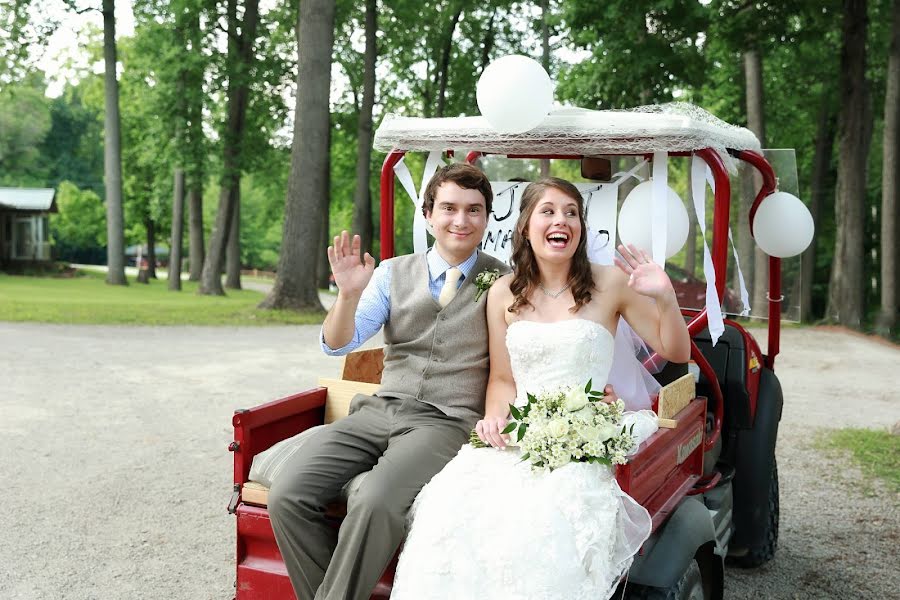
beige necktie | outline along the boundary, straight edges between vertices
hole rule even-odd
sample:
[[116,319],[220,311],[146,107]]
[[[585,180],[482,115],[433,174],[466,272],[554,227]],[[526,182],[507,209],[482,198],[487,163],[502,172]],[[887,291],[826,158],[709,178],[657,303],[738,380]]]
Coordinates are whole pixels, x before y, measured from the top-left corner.
[[452,301],[457,291],[457,284],[462,274],[460,270],[456,267],[452,267],[445,272],[445,281],[438,297],[438,302],[442,308],[446,306]]

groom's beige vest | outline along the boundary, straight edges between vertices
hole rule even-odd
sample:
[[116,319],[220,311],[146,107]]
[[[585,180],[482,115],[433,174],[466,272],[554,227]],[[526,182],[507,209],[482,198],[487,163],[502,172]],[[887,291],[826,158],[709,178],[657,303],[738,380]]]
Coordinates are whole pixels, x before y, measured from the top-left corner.
[[385,349],[384,368],[379,396],[418,400],[435,406],[449,416],[460,418],[472,425],[483,416],[489,365],[486,314],[487,293],[475,302],[475,277],[484,270],[500,269],[501,274],[509,270],[505,264],[481,251],[469,276],[464,279],[452,301],[442,309],[429,291],[429,272],[425,255],[420,253],[391,258],[390,315],[384,329]]

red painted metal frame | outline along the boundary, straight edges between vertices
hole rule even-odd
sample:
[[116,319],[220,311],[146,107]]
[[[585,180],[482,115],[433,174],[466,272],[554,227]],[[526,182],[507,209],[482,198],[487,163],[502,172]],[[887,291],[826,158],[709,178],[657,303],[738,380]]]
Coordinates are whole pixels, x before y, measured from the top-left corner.
[[[247,410],[236,410],[233,418],[234,442],[228,447],[234,454],[234,481],[237,491],[247,481],[253,457],[278,442],[324,421],[326,389],[320,387],[284,398]],[[267,508],[246,504],[238,496],[235,508],[237,533],[236,540],[236,600],[261,600],[266,599],[293,600],[295,596],[273,533]],[[396,556],[370,597],[374,600],[388,600]]]
[[[233,418],[234,442],[228,447],[234,454],[234,480],[237,490],[248,481],[250,465],[254,456],[270,447],[275,443],[323,422],[326,390],[320,387],[284,398],[247,410],[237,410]],[[295,596],[273,533],[268,512],[265,507],[247,504],[238,496],[235,509],[237,533],[236,540],[236,600],[295,600]],[[397,560],[396,555],[371,594],[371,600],[388,600]]]
[[229,448],[234,454],[234,484],[241,484],[247,481],[253,457],[277,442],[290,437],[306,429],[323,422],[324,416],[326,389],[320,387],[264,404],[249,410],[236,410],[232,421],[235,432],[235,441]]
[[[765,356],[765,365],[770,369],[774,370],[774,360],[780,350],[780,323],[782,295],[781,276],[781,258],[769,256],[769,282],[768,341],[768,350]],[[754,236],[753,223],[756,212],[765,197],[773,193],[777,187],[777,179],[771,166],[763,156],[751,151],[746,150],[733,153],[736,157],[748,163],[758,170],[762,177],[763,183],[749,212],[750,234]]]
[[393,168],[405,155],[404,151],[392,150],[386,157],[382,167],[380,184],[381,188],[381,203],[380,238],[381,250],[380,254],[382,260],[393,257],[394,253],[394,183],[395,179]]

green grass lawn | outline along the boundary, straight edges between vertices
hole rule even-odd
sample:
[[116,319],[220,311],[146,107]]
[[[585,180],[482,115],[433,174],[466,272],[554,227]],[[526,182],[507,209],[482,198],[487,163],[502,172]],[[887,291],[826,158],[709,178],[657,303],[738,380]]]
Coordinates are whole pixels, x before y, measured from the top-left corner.
[[224,297],[198,295],[196,282],[183,282],[181,292],[170,292],[166,280],[153,280],[148,284],[139,284],[129,277],[129,286],[113,286],[105,284],[103,273],[79,272],[77,277],[67,278],[12,276],[0,273],[0,321],[19,321],[74,324],[190,325],[257,325],[280,324],[320,324],[324,314],[274,310],[260,310],[255,307],[265,297],[262,293],[250,290],[228,290]]
[[900,435],[884,430],[878,430],[851,428],[826,432],[820,440],[821,444],[825,447],[849,452],[865,474],[883,479],[888,487],[895,492],[900,493]]

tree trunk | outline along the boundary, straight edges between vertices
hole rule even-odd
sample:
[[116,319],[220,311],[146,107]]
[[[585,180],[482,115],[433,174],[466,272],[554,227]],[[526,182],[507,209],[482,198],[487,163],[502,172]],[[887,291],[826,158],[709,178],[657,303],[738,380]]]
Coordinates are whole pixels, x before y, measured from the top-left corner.
[[147,269],[146,269],[148,278],[157,279],[156,268],[157,259],[155,250],[156,242],[156,223],[151,217],[147,217],[144,222],[146,232],[147,248],[148,248],[146,257],[147,265]]
[[[748,127],[758,138],[762,148],[766,147],[763,88],[762,57],[757,49],[752,49],[744,53],[744,58]],[[753,255],[754,259],[752,296],[751,303],[757,315],[768,315],[768,256],[754,244]],[[762,180],[758,172],[754,168],[753,183],[753,197],[762,186]]]
[[168,289],[174,291],[181,291],[181,272],[183,235],[184,201],[185,174],[183,169],[176,168],[174,174],[174,184],[172,218],[170,249],[168,269]]
[[[320,230],[321,234],[320,240],[315,254],[316,260],[316,289],[328,289],[331,270],[326,251],[328,245],[332,243],[330,237],[330,171],[326,186],[329,191],[329,193],[322,197],[322,226]],[[330,134],[329,136],[329,148],[330,146]]]
[[[835,133],[835,122],[833,108],[833,89],[826,88],[819,113],[811,179],[811,189],[809,207],[814,223],[818,226],[827,188]],[[812,321],[812,287],[815,270],[818,235],[817,231],[808,249],[802,254],[801,265],[800,315],[803,321]]]
[[[370,183],[372,139],[372,118],[375,90],[375,72],[377,52],[376,41],[377,28],[376,9],[376,0],[366,0],[365,18],[366,46],[364,60],[364,70],[362,104],[360,110],[358,122],[358,149],[356,169],[356,188],[354,194],[354,211],[352,221],[352,232],[361,236],[361,252],[372,252],[373,228]],[[327,246],[328,229],[325,233]]]
[[437,69],[438,81],[437,107],[435,117],[444,117],[446,95],[447,84],[448,86],[450,57],[453,47],[453,37],[461,16],[463,9],[461,1],[457,6],[450,24],[449,30],[444,40],[439,64]]
[[[189,220],[189,260],[190,268],[189,281],[200,281],[205,254],[205,248],[203,224],[203,191],[204,163],[206,156],[202,123],[203,119],[203,69],[198,67],[192,62],[187,74],[186,107],[189,122],[186,128],[187,150],[188,159],[187,164],[188,171],[185,175],[185,184],[187,188]],[[187,36],[190,41],[190,48],[185,51],[199,57],[202,52],[202,35],[199,10],[195,10],[189,22]]]
[[260,304],[260,308],[282,308],[300,310],[323,310],[316,287],[316,253],[324,251],[319,245],[322,220],[322,198],[328,196],[329,158],[329,99],[335,18],[335,0],[304,0],[300,5],[298,20],[298,62],[297,89],[291,165],[286,200],[282,245],[275,284],[269,296]]
[[867,160],[872,134],[872,111],[870,90],[865,76],[866,66],[867,0],[844,0],[843,38],[840,70],[839,156],[835,208],[837,235],[829,285],[829,294],[826,316],[849,327],[859,328],[864,314],[864,284],[863,280],[864,252],[864,230]]
[[104,125],[104,168],[107,226],[107,264],[108,268],[106,283],[116,285],[127,285],[125,274],[123,196],[122,180],[119,99],[117,76],[117,58],[115,28],[115,13],[114,0],[103,0],[104,42],[104,60],[105,64],[104,83],[105,106]]
[[189,260],[190,266],[189,281],[200,281],[201,277],[205,254],[204,243],[202,196],[202,183],[196,181],[191,187],[188,194],[189,216]]
[[897,130],[900,125],[900,0],[894,0],[891,36],[886,81],[883,147],[881,222],[880,240],[881,246],[881,269],[880,278],[881,286],[880,309],[876,324],[877,332],[888,337],[895,331],[897,319],[897,237],[900,233],[898,226],[898,212],[897,203],[900,192],[900,182],[897,172],[900,167],[900,137]]
[[221,270],[224,263],[227,242],[238,196],[232,192],[240,185],[241,158],[240,153],[249,93],[249,74],[253,60],[255,40],[259,14],[258,10],[259,0],[247,0],[242,21],[242,30],[240,36],[236,35],[237,21],[235,0],[229,0],[229,65],[228,120],[223,142],[223,171],[218,209],[201,278],[200,294],[224,295],[221,279]]
[[241,263],[240,256],[241,252],[240,239],[240,181],[238,181],[235,187],[232,191],[234,195],[233,204],[233,212],[226,250],[226,268],[225,287],[231,289],[241,289]]
[[[550,70],[549,24],[547,20],[549,11],[549,0],[541,0],[541,23],[542,45],[542,65],[545,71],[549,74]],[[541,177],[550,177],[550,159],[540,159],[540,173]]]
[[[325,289],[329,288],[329,282],[331,274],[331,269],[326,250],[328,245],[332,243],[330,236],[330,210],[331,198],[330,193],[331,171],[330,166],[326,171],[326,179],[325,188],[326,192],[322,197],[322,218],[321,237],[315,254],[317,263],[316,270],[316,285],[317,289]],[[327,150],[326,155],[330,157],[331,131],[329,127],[327,139]]]

